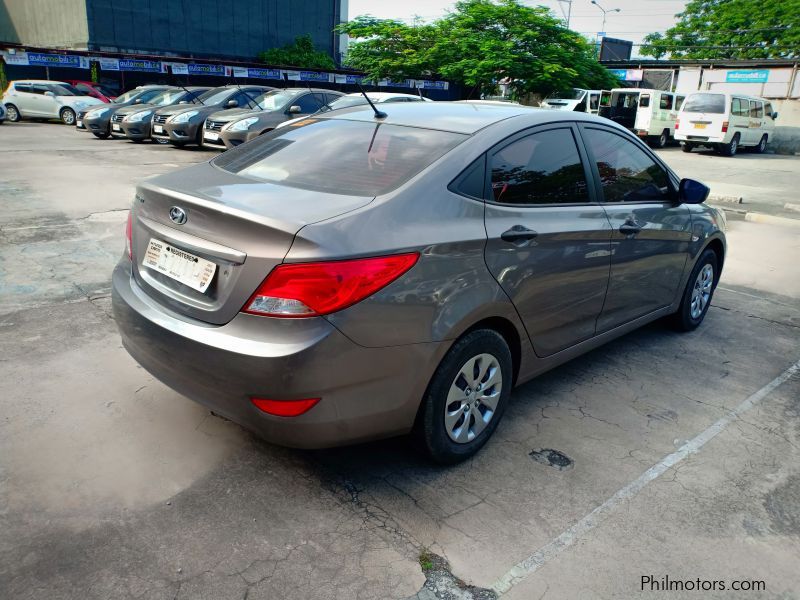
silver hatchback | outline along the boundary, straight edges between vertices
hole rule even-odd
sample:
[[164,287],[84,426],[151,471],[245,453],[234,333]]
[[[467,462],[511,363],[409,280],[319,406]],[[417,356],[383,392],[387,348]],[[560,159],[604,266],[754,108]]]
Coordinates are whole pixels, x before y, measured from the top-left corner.
[[642,143],[623,128],[599,117],[522,107],[450,103],[397,104],[376,115],[367,105],[307,118],[264,135],[205,163],[146,181],[138,187],[128,227],[128,249],[113,274],[115,316],[125,348],[151,373],[178,391],[278,444],[317,448],[415,432],[422,448],[437,462],[456,462],[474,454],[496,430],[516,385],[653,320],[666,316],[684,332],[698,327],[706,313],[725,258],[724,214],[703,204],[709,189],[698,182],[680,179]]

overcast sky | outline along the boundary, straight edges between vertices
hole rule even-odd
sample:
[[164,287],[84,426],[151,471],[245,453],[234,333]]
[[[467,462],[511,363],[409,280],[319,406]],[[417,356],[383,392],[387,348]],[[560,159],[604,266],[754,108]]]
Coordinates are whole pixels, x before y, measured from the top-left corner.
[[[675,23],[674,15],[680,12],[686,4],[686,0],[598,0],[599,4],[608,11],[619,8],[620,12],[608,12],[605,29],[607,36],[630,40],[636,43],[640,43],[645,34],[655,31],[662,32]],[[445,0],[349,0],[349,18],[367,14],[380,18],[391,18],[410,22],[417,16],[426,21],[434,20],[444,15],[456,2]],[[591,38],[601,30],[603,12],[587,0],[573,0],[570,27]],[[557,0],[523,0],[523,4],[532,6],[541,5],[548,7],[561,17],[562,13]],[[638,48],[634,46],[634,56],[638,54]]]

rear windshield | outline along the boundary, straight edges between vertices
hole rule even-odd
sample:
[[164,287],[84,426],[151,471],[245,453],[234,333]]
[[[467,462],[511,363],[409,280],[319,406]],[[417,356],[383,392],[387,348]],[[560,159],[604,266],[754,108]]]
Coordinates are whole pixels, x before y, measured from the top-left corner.
[[403,184],[467,138],[468,136],[456,133],[378,123],[342,120],[318,120],[309,118],[275,130],[227,152],[212,161],[217,167],[236,174],[287,186],[345,195],[374,196],[386,193]]
[[688,96],[684,102],[682,110],[685,112],[694,112],[718,114],[725,114],[725,96],[722,94],[700,93]]

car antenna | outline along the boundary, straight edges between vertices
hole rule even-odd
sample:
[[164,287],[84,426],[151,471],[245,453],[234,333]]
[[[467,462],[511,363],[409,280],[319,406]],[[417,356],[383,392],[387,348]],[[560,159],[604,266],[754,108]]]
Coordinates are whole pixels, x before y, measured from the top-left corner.
[[[193,104],[196,99],[202,105],[204,105],[204,103],[200,98],[201,93],[200,95],[199,93],[198,95],[191,99],[191,100]],[[185,91],[190,96],[192,96],[192,92],[182,85],[178,86]]]
[[312,90],[312,89],[309,82],[305,82],[307,83],[307,88],[308,90],[311,94],[318,106],[318,111],[321,111],[326,105],[323,103],[321,101]]
[[422,94],[421,89],[417,83],[415,86],[417,90],[419,97],[424,100],[424,96]]
[[285,72],[283,72],[284,86],[284,90],[288,88],[288,74]]
[[234,84],[240,92],[242,92],[249,100],[253,104],[257,107],[259,106],[254,97],[250,95],[250,93],[242,89],[240,84],[237,82],[235,77],[232,79],[234,80]]
[[[364,97],[367,101],[370,106],[373,110],[375,114],[375,118],[382,119],[388,117],[388,114],[377,109],[371,99],[367,95],[360,83],[356,84]],[[371,148],[372,143],[369,147]],[[374,135],[373,140],[374,142]]]

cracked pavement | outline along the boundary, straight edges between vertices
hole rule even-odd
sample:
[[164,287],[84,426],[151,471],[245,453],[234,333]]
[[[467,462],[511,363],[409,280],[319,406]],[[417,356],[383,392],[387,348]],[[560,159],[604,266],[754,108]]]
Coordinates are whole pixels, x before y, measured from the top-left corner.
[[[327,451],[294,451],[271,446],[166,388],[134,363],[122,349],[109,310],[109,273],[124,248],[124,223],[135,180],[209,158],[215,154],[97,139],[54,124],[25,123],[3,126],[0,153],[0,531],[0,597],[14,599],[253,599],[492,598],[487,588],[515,564],[535,552],[800,359],[800,242],[795,230],[747,222],[730,222],[730,256],[705,324],[693,334],[677,334],[656,322],[519,387],[493,440],[472,460],[448,469],[427,464],[401,439]],[[795,375],[705,446],[643,489],[577,542],[502,596],[515,599],[693,597],[699,594],[641,592],[641,575],[713,579],[764,579],[767,591],[701,597],[792,599],[800,595],[800,379]],[[528,454],[539,448],[559,450],[575,462],[565,471],[536,461]],[[443,557],[423,572],[419,558],[424,551]]]

